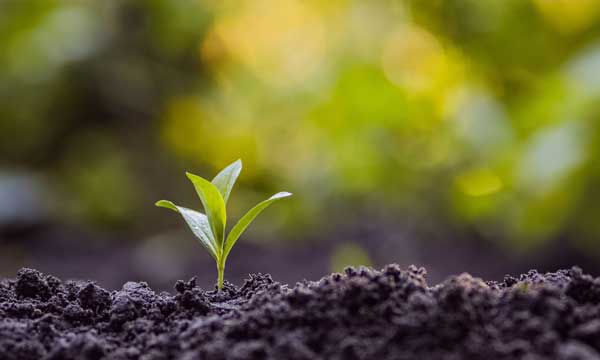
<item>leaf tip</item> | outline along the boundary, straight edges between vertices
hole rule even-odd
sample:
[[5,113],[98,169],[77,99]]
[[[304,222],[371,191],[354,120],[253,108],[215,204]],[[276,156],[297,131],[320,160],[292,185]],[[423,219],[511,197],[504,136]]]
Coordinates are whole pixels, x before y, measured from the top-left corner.
[[205,179],[200,176],[194,174],[186,171],[186,176],[188,179],[194,183],[200,179],[205,180]]
[[226,167],[226,169],[235,169],[233,170],[237,173],[236,177],[237,179],[237,175],[241,172],[243,166],[242,165],[242,160],[240,159],[238,159]]
[[176,206],[170,201],[164,200],[160,200],[155,203],[155,206],[165,208],[170,209],[174,211],[178,212],[178,210]]
[[271,199],[279,199],[289,197],[293,195],[292,193],[283,191],[285,192],[280,192],[271,196]]

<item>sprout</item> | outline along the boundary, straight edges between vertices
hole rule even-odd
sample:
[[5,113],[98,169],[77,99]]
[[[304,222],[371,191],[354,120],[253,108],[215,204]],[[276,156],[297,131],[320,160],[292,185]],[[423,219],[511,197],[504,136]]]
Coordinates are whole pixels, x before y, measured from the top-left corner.
[[248,211],[235,225],[225,238],[226,216],[226,204],[232,189],[242,169],[242,160],[237,160],[221,171],[211,182],[199,176],[189,173],[185,173],[193,185],[203,205],[206,215],[194,210],[179,206],[167,200],[160,200],[154,205],[167,208],[180,213],[194,234],[215,260],[218,272],[218,290],[222,290],[226,259],[237,240],[254,219],[267,207],[272,203],[278,200],[293,195],[288,192],[280,192],[261,202]]

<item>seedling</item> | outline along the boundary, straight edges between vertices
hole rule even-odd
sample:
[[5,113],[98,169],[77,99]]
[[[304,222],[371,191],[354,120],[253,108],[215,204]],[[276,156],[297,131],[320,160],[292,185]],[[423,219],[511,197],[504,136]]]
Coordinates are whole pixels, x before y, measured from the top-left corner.
[[194,234],[215,260],[218,272],[218,290],[222,289],[223,285],[225,264],[231,250],[241,235],[250,224],[264,209],[277,200],[291,196],[290,192],[280,192],[261,202],[248,211],[233,227],[225,237],[226,217],[226,204],[232,189],[242,169],[242,160],[237,160],[218,173],[211,182],[199,176],[186,172],[186,176],[192,183],[203,205],[206,215],[194,210],[179,206],[167,200],[160,200],[154,205],[167,208],[180,213]]

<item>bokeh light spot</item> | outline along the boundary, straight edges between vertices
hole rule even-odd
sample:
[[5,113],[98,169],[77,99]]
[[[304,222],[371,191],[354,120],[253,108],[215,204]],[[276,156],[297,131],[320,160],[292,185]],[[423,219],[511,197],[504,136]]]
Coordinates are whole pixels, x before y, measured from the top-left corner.
[[489,195],[497,192],[502,189],[503,183],[497,175],[489,169],[484,168],[467,171],[458,176],[456,182],[461,191],[465,194],[471,196],[480,196]]

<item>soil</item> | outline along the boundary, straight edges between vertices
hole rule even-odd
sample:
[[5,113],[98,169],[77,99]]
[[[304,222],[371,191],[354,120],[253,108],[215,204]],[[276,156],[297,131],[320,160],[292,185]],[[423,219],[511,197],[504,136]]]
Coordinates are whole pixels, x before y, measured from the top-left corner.
[[128,282],[118,291],[110,292],[89,281],[66,281],[26,268],[19,271],[16,278],[0,280],[0,360],[55,359],[185,359],[528,359],[600,359],[600,279],[584,274],[577,268],[544,274],[532,271],[518,277],[506,276],[502,282],[486,282],[466,274],[455,276],[435,286],[428,286],[423,268],[411,267],[403,271],[396,265],[390,265],[379,271],[362,268],[349,268],[342,274],[332,274],[316,282],[303,282],[291,287],[277,283],[268,275],[253,275],[239,288],[227,282],[223,292],[206,291],[198,287],[194,279],[176,282],[174,293],[155,293],[146,283]]

